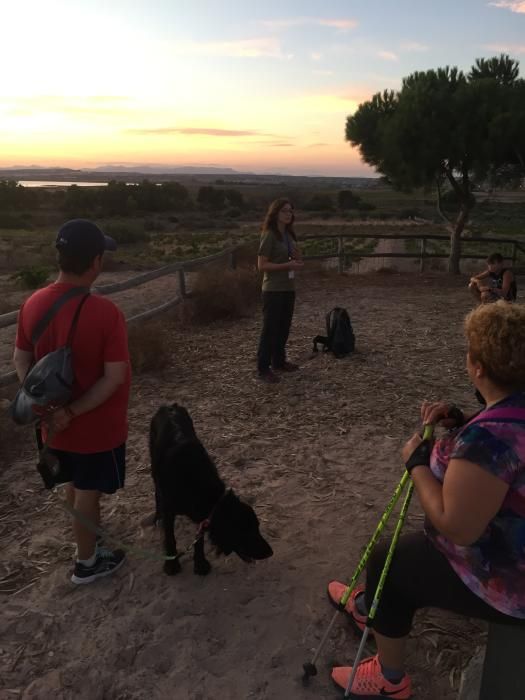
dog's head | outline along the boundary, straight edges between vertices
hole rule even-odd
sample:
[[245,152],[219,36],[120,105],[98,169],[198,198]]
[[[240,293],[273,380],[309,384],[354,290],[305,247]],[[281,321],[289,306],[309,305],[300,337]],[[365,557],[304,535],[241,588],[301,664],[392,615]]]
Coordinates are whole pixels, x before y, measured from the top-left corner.
[[151,422],[150,437],[150,445],[152,452],[163,454],[166,449],[177,450],[189,444],[198,440],[194,428],[192,420],[187,410],[175,402],[169,406],[162,406],[155,414]]
[[268,558],[273,555],[273,550],[260,532],[258,519],[252,507],[239,499],[232,491],[226,493],[226,494],[218,505],[211,519],[209,530],[210,539],[217,548],[219,552],[228,555],[234,552],[245,562],[251,562]]

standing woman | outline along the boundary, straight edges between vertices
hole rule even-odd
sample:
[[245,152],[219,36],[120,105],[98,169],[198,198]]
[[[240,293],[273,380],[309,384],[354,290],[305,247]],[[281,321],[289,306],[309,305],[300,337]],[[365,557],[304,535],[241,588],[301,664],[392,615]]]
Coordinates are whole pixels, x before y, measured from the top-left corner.
[[289,199],[281,198],[276,200],[270,205],[262,227],[261,240],[258,255],[258,269],[264,273],[262,288],[263,308],[263,325],[257,355],[258,375],[261,380],[271,384],[281,381],[275,372],[291,372],[299,369],[298,365],[287,361],[285,348],[288,338],[295,304],[295,271],[304,267],[297,244],[296,236],[293,229],[294,209]]

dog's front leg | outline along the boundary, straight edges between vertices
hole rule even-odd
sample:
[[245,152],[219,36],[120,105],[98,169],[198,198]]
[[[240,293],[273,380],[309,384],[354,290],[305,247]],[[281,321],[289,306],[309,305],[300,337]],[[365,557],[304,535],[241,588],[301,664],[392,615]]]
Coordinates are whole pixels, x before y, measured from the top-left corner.
[[194,573],[202,576],[206,575],[210,572],[211,568],[209,561],[205,558],[204,549],[204,536],[201,536],[197,541],[194,546]]
[[[175,516],[174,512],[163,510],[162,517],[162,523],[164,531],[165,547],[166,556],[175,556],[177,553],[176,542],[174,534]],[[181,566],[178,559],[167,559],[164,564],[164,572],[169,575],[174,575],[181,571]]]

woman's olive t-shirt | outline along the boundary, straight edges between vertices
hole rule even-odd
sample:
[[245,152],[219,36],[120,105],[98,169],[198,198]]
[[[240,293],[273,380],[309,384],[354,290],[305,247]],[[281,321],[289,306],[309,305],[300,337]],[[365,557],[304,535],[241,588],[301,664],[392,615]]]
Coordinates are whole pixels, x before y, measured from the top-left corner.
[[[287,234],[281,239],[271,230],[262,232],[258,255],[266,257],[269,262],[277,264],[287,263],[290,258],[287,239],[291,249],[294,245],[293,239]],[[262,292],[275,291],[294,291],[295,287],[294,279],[289,277],[289,271],[285,269],[284,270],[266,271],[264,273],[262,288]]]

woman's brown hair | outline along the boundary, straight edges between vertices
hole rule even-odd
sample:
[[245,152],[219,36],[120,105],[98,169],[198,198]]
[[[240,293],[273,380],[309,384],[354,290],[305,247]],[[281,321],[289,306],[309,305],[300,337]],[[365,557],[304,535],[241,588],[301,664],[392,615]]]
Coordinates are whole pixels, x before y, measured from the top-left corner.
[[[272,231],[281,240],[282,236],[278,228],[277,222],[279,213],[284,206],[289,205],[293,209],[292,203],[286,198],[278,198],[270,204],[261,228],[261,232]],[[286,231],[296,242],[297,238],[293,227],[294,221],[294,215],[292,212],[292,220],[286,227]]]

